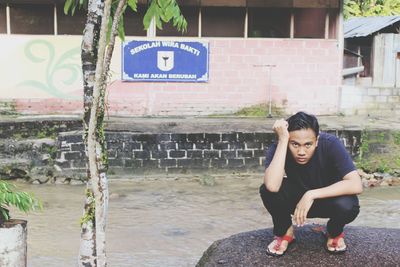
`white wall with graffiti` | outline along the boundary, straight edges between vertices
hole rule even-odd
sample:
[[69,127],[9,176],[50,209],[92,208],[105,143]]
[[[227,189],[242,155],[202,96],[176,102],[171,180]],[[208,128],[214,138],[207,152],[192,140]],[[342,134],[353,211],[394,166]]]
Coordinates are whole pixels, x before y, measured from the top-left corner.
[[1,44],[0,57],[1,62],[0,67],[1,78],[0,89],[0,98],[6,99],[47,98],[76,99],[80,99],[82,94],[82,79],[80,57],[80,37],[46,36],[0,35]]

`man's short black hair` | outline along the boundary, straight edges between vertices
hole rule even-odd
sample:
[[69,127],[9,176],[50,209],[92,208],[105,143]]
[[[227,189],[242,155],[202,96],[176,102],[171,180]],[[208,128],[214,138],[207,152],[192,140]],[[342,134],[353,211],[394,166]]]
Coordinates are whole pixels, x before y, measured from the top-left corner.
[[288,130],[289,132],[303,129],[312,129],[316,135],[317,137],[319,134],[319,124],[317,118],[313,115],[308,114],[304,112],[298,112],[287,119],[288,125]]

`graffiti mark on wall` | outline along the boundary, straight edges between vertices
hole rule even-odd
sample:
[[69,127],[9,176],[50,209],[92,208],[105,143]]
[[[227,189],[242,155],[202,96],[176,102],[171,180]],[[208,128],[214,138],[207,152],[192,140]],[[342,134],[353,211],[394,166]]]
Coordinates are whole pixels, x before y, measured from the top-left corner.
[[75,83],[81,81],[81,66],[76,62],[80,62],[80,49],[79,47],[71,49],[65,52],[58,58],[56,58],[56,52],[53,44],[44,40],[34,40],[26,44],[24,50],[25,56],[32,62],[35,64],[45,64],[45,73],[43,73],[43,77],[38,77],[39,80],[27,80],[18,84],[18,86],[27,86],[35,88],[47,93],[55,97],[65,99],[78,99],[81,97],[64,92],[59,87],[71,86]]

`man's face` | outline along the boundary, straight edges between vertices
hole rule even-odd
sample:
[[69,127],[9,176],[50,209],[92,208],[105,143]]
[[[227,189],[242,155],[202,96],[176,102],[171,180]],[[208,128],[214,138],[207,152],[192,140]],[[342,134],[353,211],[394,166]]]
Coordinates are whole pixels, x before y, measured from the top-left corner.
[[289,132],[289,142],[288,146],[291,153],[296,163],[301,164],[307,164],[312,157],[314,153],[318,143],[318,139],[315,134],[313,130],[309,128],[310,129],[303,129]]

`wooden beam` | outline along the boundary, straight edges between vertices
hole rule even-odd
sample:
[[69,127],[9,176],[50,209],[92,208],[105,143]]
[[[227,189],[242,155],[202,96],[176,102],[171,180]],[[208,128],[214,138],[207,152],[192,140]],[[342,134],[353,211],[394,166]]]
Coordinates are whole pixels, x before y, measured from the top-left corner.
[[339,8],[339,1],[341,0],[247,0],[247,6],[250,7],[272,7],[293,8],[293,7],[300,8]]
[[200,0],[177,0],[178,5],[181,6],[200,6]]
[[339,8],[340,6],[340,0],[330,0],[330,2],[329,7],[332,8]]
[[57,10],[57,4],[54,4],[54,16],[53,14],[54,18],[54,35],[58,35],[58,25]]
[[293,0],[247,0],[247,6],[250,7],[274,7],[285,8],[289,8],[293,7]]
[[246,5],[246,0],[221,0],[217,1],[213,0],[201,0],[200,4],[202,5],[200,6],[217,6],[236,7],[245,7]]
[[[290,8],[294,7],[303,8],[339,8],[340,0],[246,0],[181,0],[176,0],[180,6],[217,6],[246,7],[244,6],[253,7],[273,7]],[[66,0],[0,0],[0,4],[64,4]],[[150,0],[138,0],[138,4],[142,4],[147,5]]]
[[198,37],[202,37],[202,9],[200,6],[199,10],[198,23]]
[[244,27],[244,38],[248,38],[248,8],[246,8],[245,20]]
[[294,37],[294,12],[295,11],[291,10],[290,25],[290,38],[293,39]]
[[6,21],[7,33],[8,35],[11,34],[11,30],[10,15],[10,8],[8,4],[6,6]]
[[329,39],[329,20],[330,22],[329,16],[329,12],[327,9],[326,13],[325,22],[325,39]]
[[316,0],[312,1],[308,0],[294,0],[294,7],[297,8],[325,8],[330,7],[330,0]]

